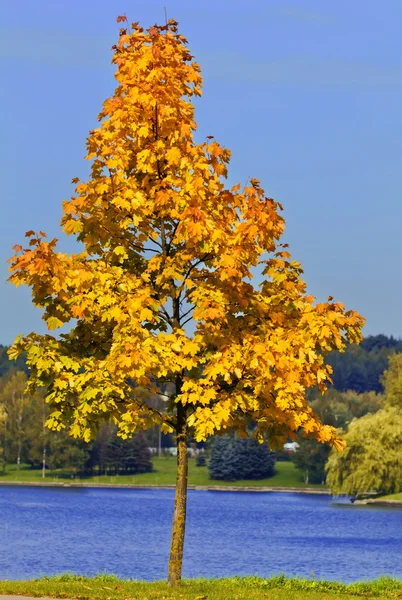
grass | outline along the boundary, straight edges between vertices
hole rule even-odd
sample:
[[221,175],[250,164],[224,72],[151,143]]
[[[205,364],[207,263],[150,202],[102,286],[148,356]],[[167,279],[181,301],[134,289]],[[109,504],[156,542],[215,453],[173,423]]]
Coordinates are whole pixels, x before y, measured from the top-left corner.
[[393,500],[397,501],[402,502],[402,492],[400,493],[398,493],[384,496],[378,497],[378,500]]
[[122,581],[111,575],[101,575],[94,578],[87,578],[71,575],[58,576],[29,581],[0,581],[0,594],[15,594],[89,600],[238,600],[246,599],[259,600],[353,600],[360,598],[398,599],[402,595],[402,582],[391,578],[383,578],[370,582],[362,582],[345,585],[340,583],[300,579],[291,579],[281,576],[265,579],[254,577],[208,580],[187,580],[178,588],[169,588],[165,582],[153,582]]
[[[41,470],[32,469],[25,465],[18,471],[14,465],[8,465],[5,474],[0,474],[0,482],[40,482],[44,481],[50,483],[60,482],[105,483],[147,485],[174,485],[176,474],[176,457],[155,457],[153,460],[154,472],[137,475],[130,475],[79,477],[73,473],[60,470],[46,473],[46,479],[42,479]],[[262,480],[249,480],[229,482],[209,480],[207,467],[197,467],[194,459],[189,459],[189,484],[204,486],[250,486],[259,487],[264,486],[293,488],[314,488],[323,489],[322,485],[312,484],[306,485],[292,462],[276,462],[276,473],[273,477]]]

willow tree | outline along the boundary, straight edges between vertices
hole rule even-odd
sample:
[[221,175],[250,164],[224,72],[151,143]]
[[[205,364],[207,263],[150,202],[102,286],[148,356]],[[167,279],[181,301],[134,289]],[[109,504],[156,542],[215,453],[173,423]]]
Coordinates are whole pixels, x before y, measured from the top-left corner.
[[[74,179],[75,195],[63,204],[62,228],[82,242],[84,250],[72,255],[56,252],[56,238],[49,241],[43,233],[27,232],[29,247],[14,246],[15,255],[11,260],[11,282],[31,286],[34,304],[42,308],[49,331],[71,322],[71,332],[58,335],[33,333],[16,339],[9,356],[15,357],[25,350],[31,374],[28,385],[31,390],[43,385],[52,410],[47,426],[56,429],[68,427],[71,435],[89,440],[100,420],[113,420],[123,437],[159,423],[163,431],[176,434],[178,468],[168,581],[178,585],[181,575],[186,509],[188,435],[199,441],[234,429],[243,436],[251,419],[255,425],[254,436],[275,446],[301,428],[319,441],[341,446],[333,427],[323,425],[306,403],[305,388],[318,385],[324,391],[331,371],[324,363],[324,356],[333,349],[343,350],[346,341],[360,342],[363,318],[336,302],[317,303],[307,294],[300,264],[293,260],[279,241],[285,227],[279,204],[266,196],[257,179],[252,179],[244,186],[224,187],[230,153],[208,135],[203,143],[196,144],[193,97],[201,95],[202,77],[174,20],[163,26],[122,28],[113,56],[118,84],[113,96],[105,101],[99,117],[100,126],[90,132],[86,145],[92,173],[87,183]],[[174,390],[162,410],[154,409],[147,398],[169,386]],[[257,286],[252,283],[253,268],[261,268],[264,280]]]
[[382,382],[384,386],[384,390],[385,394],[384,403],[386,407],[395,406],[402,410],[402,354],[398,353],[389,357],[389,365],[388,369],[384,371],[382,378]]
[[346,449],[341,453],[332,452],[327,463],[327,482],[334,494],[343,494],[357,496],[368,493],[392,494],[402,492],[402,459],[401,455],[402,435],[402,413],[399,407],[390,406],[373,414],[368,414],[351,422],[345,435]]

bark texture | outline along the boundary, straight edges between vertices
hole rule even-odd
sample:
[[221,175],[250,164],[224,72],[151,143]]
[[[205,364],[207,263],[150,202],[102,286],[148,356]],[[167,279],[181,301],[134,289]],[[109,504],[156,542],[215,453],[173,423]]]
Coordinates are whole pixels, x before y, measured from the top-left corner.
[[177,468],[176,489],[172,529],[172,536],[169,563],[168,572],[168,583],[172,586],[178,586],[181,581],[186,515],[187,490],[188,470],[187,443],[186,418],[183,407],[178,408],[177,439]]

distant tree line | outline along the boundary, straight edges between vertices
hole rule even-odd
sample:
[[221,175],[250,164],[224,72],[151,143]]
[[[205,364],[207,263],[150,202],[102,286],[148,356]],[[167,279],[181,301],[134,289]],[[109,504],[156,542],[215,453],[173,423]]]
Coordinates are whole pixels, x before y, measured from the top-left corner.
[[378,335],[365,337],[360,345],[350,344],[344,353],[332,352],[327,357],[325,361],[333,367],[333,387],[340,392],[351,390],[360,394],[372,391],[379,393],[383,392],[383,385],[381,379],[383,373],[388,367],[390,356],[397,353],[402,353],[402,341],[392,337],[388,337],[384,335]]
[[[402,341],[383,335],[365,337],[360,346],[350,344],[344,354],[332,353],[326,359],[333,368],[333,386],[323,395],[317,390],[308,390],[308,401],[324,423],[341,428],[345,433],[350,449],[338,455],[333,453],[329,462],[330,448],[315,441],[301,436],[297,440],[300,448],[290,456],[306,483],[325,483],[329,468],[331,485],[337,490],[344,489],[352,490],[356,475],[348,471],[348,465],[353,465],[360,478],[359,491],[369,484],[361,473],[387,473],[402,472],[401,458],[394,470],[393,449],[398,447],[396,427],[401,427],[398,419],[402,412]],[[1,463],[28,464],[37,468],[41,467],[45,476],[47,469],[70,469],[77,472],[91,474],[123,474],[148,472],[152,469],[150,447],[173,445],[169,436],[160,435],[156,427],[128,440],[123,440],[117,436],[114,427],[109,424],[101,426],[95,439],[88,444],[72,439],[65,430],[57,433],[48,430],[44,425],[47,415],[47,405],[40,395],[28,396],[23,393],[28,372],[24,359],[20,357],[16,363],[8,360],[7,347],[0,345],[0,459]],[[208,451],[198,455],[197,464],[203,467],[209,454],[208,469],[211,478],[219,480],[261,479],[272,476],[275,470],[275,456],[267,447],[252,439],[223,436],[212,439]],[[390,435],[388,447],[383,439],[379,446],[379,428]],[[382,482],[379,488],[396,490],[400,484]],[[278,451],[277,457],[284,458],[289,455]],[[367,447],[375,448],[368,459]],[[373,466],[376,461],[382,463],[383,469]]]
[[149,430],[147,439],[144,434],[138,434],[126,440],[119,438],[116,434],[116,428],[109,423],[101,426],[95,439],[89,443],[74,439],[65,431],[53,432],[44,425],[48,415],[48,407],[41,394],[29,395],[24,393],[27,377],[25,372],[11,370],[0,379],[0,459],[4,470],[7,464],[15,464],[18,470],[23,463],[36,468],[42,468],[44,477],[47,470],[64,469],[84,474],[132,474],[152,471],[151,452],[149,448],[154,432]]
[[25,372],[27,375],[29,372],[28,368],[26,365],[26,361],[24,355],[19,356],[16,361],[10,361],[7,354],[8,346],[0,345],[0,378],[2,377],[10,370],[16,371],[16,370]]

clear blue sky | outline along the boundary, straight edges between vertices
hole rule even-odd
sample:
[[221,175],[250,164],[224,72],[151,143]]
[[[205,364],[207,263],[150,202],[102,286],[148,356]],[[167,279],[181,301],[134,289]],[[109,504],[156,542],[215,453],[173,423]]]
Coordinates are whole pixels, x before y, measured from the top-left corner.
[[[164,9],[179,22],[181,31],[190,41],[190,50],[202,67],[205,94],[196,102],[200,136],[213,135],[233,152],[229,183],[244,182],[250,175],[260,179],[267,193],[285,205],[286,235],[293,256],[303,264],[309,292],[324,301],[329,294],[368,318],[364,334],[386,333],[402,337],[402,0],[340,0],[331,3],[320,0],[262,0],[189,2],[184,0],[74,0],[56,2],[52,0],[3,1],[0,12],[1,106],[0,136],[1,186],[0,278],[5,282],[12,245],[23,241],[26,229],[43,230],[50,236],[60,237],[61,202],[72,194],[71,177],[85,177],[88,166],[84,160],[86,134],[94,125],[104,99],[112,94],[115,86],[110,49],[118,37],[117,15],[126,13],[130,22],[139,20],[145,27],[164,20]],[[29,290],[3,284],[0,296],[0,343],[9,345],[17,334],[46,330],[38,309],[32,308]],[[61,249],[73,251],[75,242],[61,238]]]

